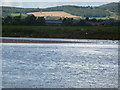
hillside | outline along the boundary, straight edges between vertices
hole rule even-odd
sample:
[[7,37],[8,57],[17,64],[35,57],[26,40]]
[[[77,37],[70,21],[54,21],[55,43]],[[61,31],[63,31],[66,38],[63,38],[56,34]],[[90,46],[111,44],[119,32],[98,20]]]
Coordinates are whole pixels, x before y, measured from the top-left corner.
[[88,6],[86,7],[78,6],[74,6],[68,5],[62,6],[52,7],[43,9],[37,8],[23,8],[9,7],[0,7],[1,8],[2,8],[2,13],[3,17],[5,17],[9,15],[13,15],[15,14],[22,13],[24,14],[33,12],[46,11],[60,11],[60,10],[65,12],[76,16],[89,17],[107,17],[119,15],[118,10],[118,6],[119,8],[120,3],[110,3],[108,4],[103,5],[96,7],[92,7]]
[[106,10],[108,10],[112,12],[119,13],[118,9],[120,8],[120,2],[118,3],[114,3],[116,2],[112,3],[111,3],[99,6],[99,8]]
[[73,6],[68,5],[64,6],[61,6],[49,8],[46,8],[46,10],[62,10],[73,15],[85,17],[101,17],[110,16],[110,14],[104,10],[102,9],[97,8],[99,7],[91,7],[87,6],[89,7],[85,7]]
[[0,8],[3,8],[1,9],[2,11],[2,16],[5,17],[9,15],[10,16],[12,14],[25,13],[30,12],[34,12],[32,11],[37,12],[41,9],[37,8],[33,9],[35,8],[24,8],[10,7],[3,6],[1,7]]

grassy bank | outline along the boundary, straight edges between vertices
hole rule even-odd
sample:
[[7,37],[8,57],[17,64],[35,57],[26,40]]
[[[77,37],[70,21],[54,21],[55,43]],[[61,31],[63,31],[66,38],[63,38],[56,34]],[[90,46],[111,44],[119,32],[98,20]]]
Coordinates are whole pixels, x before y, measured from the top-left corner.
[[119,38],[118,35],[120,32],[118,31],[118,27],[114,26],[86,26],[72,27],[56,26],[3,26],[2,29],[2,36],[7,37],[28,37],[45,38],[72,38],[89,39],[103,39],[116,40],[120,40],[120,36]]

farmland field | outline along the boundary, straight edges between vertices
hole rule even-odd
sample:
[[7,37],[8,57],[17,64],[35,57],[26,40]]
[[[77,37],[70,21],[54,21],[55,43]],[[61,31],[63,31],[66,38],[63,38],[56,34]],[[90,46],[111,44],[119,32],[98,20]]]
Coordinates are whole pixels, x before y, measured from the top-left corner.
[[77,18],[81,16],[79,16],[71,15],[71,14],[61,11],[54,11],[50,12],[38,12],[26,13],[29,15],[33,14],[34,16],[38,16],[43,17],[50,16],[54,17],[52,16],[57,17],[64,17],[73,18]]

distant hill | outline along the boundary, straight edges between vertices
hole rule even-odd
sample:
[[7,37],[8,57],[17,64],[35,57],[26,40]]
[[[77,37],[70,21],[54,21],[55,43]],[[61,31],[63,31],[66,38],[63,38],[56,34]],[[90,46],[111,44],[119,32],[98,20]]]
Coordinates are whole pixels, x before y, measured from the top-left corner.
[[87,6],[88,7],[78,6],[74,6],[68,5],[62,6],[52,7],[43,9],[37,8],[23,8],[9,7],[0,7],[1,8],[2,8],[2,16],[5,17],[9,15],[12,15],[14,13],[25,13],[23,14],[32,12],[47,11],[58,11],[56,10],[61,11],[63,11],[76,16],[89,17],[108,17],[113,16],[120,15],[118,11],[118,6],[119,8],[120,3],[110,3],[108,4],[102,5],[97,7],[93,7]]
[[89,7],[85,7],[73,6],[68,5],[64,6],[60,6],[48,8],[45,9],[48,10],[62,10],[73,15],[85,17],[101,17],[110,16],[110,13],[105,11],[105,10],[102,9],[97,7],[93,7],[87,6]]
[[9,15],[9,16],[14,13],[22,13],[33,12],[37,12],[41,10],[38,8],[33,9],[35,8],[24,8],[10,7],[3,6],[1,7],[0,8],[3,8],[1,9],[2,11],[2,16],[5,17]]
[[116,2],[112,3],[111,3],[99,6],[99,8],[106,10],[110,10],[108,11],[113,12],[120,15],[119,11],[120,7],[120,2],[118,3],[114,3]]

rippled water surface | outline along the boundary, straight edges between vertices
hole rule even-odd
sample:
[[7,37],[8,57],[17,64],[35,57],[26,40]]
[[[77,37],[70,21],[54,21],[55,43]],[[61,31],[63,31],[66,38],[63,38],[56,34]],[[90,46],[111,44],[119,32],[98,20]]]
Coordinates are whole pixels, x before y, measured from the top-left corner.
[[98,88],[102,87],[109,88],[117,88],[118,86],[118,45],[116,44],[88,44],[90,43],[83,44],[85,43],[75,44],[66,43],[54,44],[48,43],[44,44],[24,43],[3,43],[2,46],[3,51],[2,52],[2,58],[3,62],[2,63],[3,77],[2,84],[3,82],[3,87],[8,88],[33,88],[37,87],[38,88],[71,88],[93,88],[97,87]]

